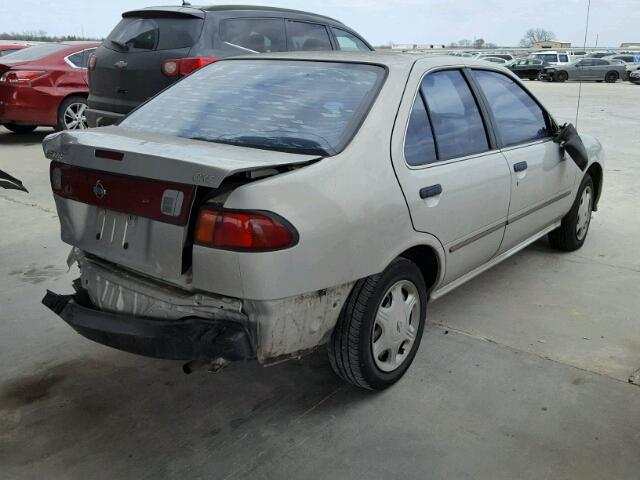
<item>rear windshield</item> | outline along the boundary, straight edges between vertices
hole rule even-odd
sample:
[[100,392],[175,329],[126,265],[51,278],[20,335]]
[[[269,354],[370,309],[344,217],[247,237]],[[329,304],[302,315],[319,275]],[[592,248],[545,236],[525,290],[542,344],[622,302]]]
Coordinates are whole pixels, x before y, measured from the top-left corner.
[[104,44],[107,48],[118,50],[165,50],[186,48],[193,46],[199,37],[204,23],[202,19],[186,17],[152,18],[128,18],[123,18],[107,38]]
[[199,71],[162,93],[127,117],[120,125],[133,129],[207,141],[265,149],[314,154],[333,155],[342,150],[351,139],[371,105],[384,79],[385,69],[373,65],[300,61],[251,60],[230,60],[214,64]]
[[38,45],[26,48],[12,53],[3,58],[3,63],[16,62],[31,61],[38,60],[63,50],[69,48],[69,45],[53,44],[44,44],[42,45]]

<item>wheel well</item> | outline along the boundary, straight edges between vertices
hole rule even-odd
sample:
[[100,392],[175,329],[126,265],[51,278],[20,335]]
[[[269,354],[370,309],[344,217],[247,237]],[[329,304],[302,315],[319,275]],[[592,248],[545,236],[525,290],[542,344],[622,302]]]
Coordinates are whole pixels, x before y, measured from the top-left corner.
[[593,181],[596,192],[596,196],[593,207],[594,211],[597,211],[598,202],[600,198],[602,190],[602,186],[603,174],[602,166],[598,163],[593,163],[589,168],[586,173],[589,174]]
[[81,97],[87,99],[88,99],[88,93],[84,92],[76,92],[78,93],[73,92],[75,93],[70,93],[61,99],[59,104],[58,105],[58,115],[60,112],[60,110],[65,101],[72,97]]
[[403,253],[399,256],[409,259],[418,266],[423,276],[428,292],[430,292],[435,285],[438,279],[440,270],[440,265],[437,253],[432,247],[425,245],[420,245],[411,248]]
[[618,77],[619,77],[619,73],[617,71],[613,70],[612,71],[608,71],[606,75],[607,76],[611,75],[609,74],[613,74]]

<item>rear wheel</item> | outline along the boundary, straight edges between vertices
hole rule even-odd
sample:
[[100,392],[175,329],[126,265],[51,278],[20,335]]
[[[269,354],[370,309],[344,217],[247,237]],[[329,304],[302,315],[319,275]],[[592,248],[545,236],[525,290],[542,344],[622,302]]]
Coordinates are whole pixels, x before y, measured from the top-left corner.
[[18,134],[27,134],[32,132],[38,127],[34,125],[23,125],[12,123],[7,123],[9,124],[4,124],[5,128],[6,128],[12,132]]
[[590,224],[595,198],[595,189],[591,177],[587,174],[583,179],[576,199],[570,211],[562,220],[561,226],[557,229],[549,233],[549,238],[550,244],[554,249],[566,251],[574,251],[582,247],[586,238]]
[[78,96],[72,96],[65,99],[60,106],[58,116],[58,123],[55,130],[69,130],[84,129],[88,128],[86,116],[87,102],[86,98]]
[[419,347],[425,323],[427,296],[425,283],[422,274],[416,265],[408,259],[398,258],[385,271],[357,282],[341,314],[328,346],[329,359],[334,370],[342,379],[358,387],[375,390],[382,390],[394,384],[403,376],[411,364]]
[[619,75],[617,72],[613,71],[609,72],[608,72],[605,77],[605,81],[608,83],[615,83],[619,79]]
[[564,82],[568,80],[568,76],[567,72],[563,71],[561,71],[556,74],[556,81],[563,83]]

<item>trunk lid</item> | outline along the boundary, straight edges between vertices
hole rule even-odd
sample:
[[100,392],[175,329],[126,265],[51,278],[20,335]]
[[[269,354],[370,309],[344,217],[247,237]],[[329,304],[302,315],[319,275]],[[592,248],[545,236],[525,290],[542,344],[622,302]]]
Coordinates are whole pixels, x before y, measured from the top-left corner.
[[144,133],[118,127],[106,127],[87,131],[65,131],[48,136],[42,143],[46,156],[52,160],[51,181],[61,226],[62,241],[91,254],[134,270],[184,286],[191,263],[191,239],[195,213],[206,196],[220,187],[226,178],[244,172],[263,171],[280,167],[300,165],[316,160],[317,156],[254,149]]

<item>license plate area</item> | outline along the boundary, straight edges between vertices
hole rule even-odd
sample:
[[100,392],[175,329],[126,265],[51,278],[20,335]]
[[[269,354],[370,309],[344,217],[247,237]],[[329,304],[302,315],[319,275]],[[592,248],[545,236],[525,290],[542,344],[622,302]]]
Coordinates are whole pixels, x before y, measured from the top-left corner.
[[64,242],[101,258],[158,278],[178,280],[182,274],[183,247],[187,233],[187,227],[162,222],[139,216],[118,212],[55,195],[55,199],[61,225],[61,237]]

